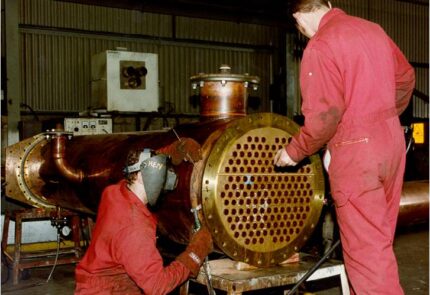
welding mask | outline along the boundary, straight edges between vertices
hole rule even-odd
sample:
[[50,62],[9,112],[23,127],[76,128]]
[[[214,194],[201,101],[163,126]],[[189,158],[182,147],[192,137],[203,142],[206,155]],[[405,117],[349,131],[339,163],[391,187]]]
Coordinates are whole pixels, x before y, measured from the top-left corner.
[[154,155],[153,151],[149,149],[144,149],[140,155],[138,162],[131,166],[127,166],[124,170],[125,173],[132,173],[140,170],[144,184],[148,202],[150,206],[155,206],[159,198],[160,194],[164,191],[169,191],[175,189],[177,182],[177,175],[170,166],[170,162],[167,156],[163,154]]

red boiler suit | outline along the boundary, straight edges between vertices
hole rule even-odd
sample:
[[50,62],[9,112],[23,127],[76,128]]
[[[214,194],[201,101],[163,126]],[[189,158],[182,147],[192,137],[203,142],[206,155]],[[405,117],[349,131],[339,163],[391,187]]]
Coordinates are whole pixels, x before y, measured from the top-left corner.
[[188,278],[190,272],[181,262],[175,261],[163,268],[163,261],[156,247],[156,220],[144,204],[140,201],[136,195],[127,188],[125,179],[116,184],[109,186],[104,190],[98,212],[97,220],[90,245],[85,255],[76,268],[76,287],[75,294],[85,295],[94,294],[165,294],[171,291]]
[[305,117],[305,124],[286,147],[287,154],[296,162],[316,152],[326,143],[331,156],[328,172],[340,230],[345,263],[353,294],[395,295],[403,293],[399,280],[397,264],[392,248],[400,200],[405,162],[405,142],[398,116],[408,105],[415,82],[414,70],[396,45],[377,24],[355,17],[350,16],[339,9],[332,9],[322,17],[317,33],[310,40],[304,52],[301,67],[300,80],[303,100],[302,111]]

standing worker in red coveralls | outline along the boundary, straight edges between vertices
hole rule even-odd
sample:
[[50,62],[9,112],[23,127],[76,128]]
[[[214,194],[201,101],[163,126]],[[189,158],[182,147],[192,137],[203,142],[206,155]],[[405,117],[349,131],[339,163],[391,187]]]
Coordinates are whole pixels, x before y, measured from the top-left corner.
[[393,243],[402,187],[405,161],[405,149],[404,134],[398,117],[408,105],[415,82],[414,70],[399,49],[378,24],[350,16],[340,9],[332,8],[328,1],[320,0],[298,0],[293,15],[300,31],[310,39],[303,55],[300,78],[303,101],[302,108],[305,124],[284,149],[279,150],[274,159],[274,164],[278,166],[294,166],[305,157],[315,153],[327,143],[327,150],[324,160],[329,176],[332,195],[335,202],[337,218],[339,224],[345,264],[351,287],[352,294],[395,295],[404,293],[399,282],[397,263],[393,250]]
[[176,178],[173,172],[167,169],[167,156],[162,154],[155,155],[149,150],[130,152],[125,170],[125,178],[118,183],[107,187],[103,192],[91,243],[84,257],[76,268],[76,285],[75,294],[85,295],[94,294],[165,294],[171,291],[186,280],[190,274],[197,275],[201,264],[212,248],[212,239],[208,230],[204,227],[194,234],[186,250],[182,253],[169,265],[164,268],[162,258],[156,247],[156,220],[149,209],[156,204],[162,189],[172,189],[176,184]]

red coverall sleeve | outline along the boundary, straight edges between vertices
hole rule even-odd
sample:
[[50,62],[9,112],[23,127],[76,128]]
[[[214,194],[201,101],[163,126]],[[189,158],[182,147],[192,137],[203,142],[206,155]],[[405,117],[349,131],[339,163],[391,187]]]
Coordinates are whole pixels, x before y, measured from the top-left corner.
[[140,225],[136,225],[123,230],[116,237],[111,250],[115,253],[114,257],[123,265],[127,273],[144,292],[144,294],[152,295],[153,294],[165,294],[171,291],[187,279],[190,272],[183,264],[177,261],[173,261],[170,265],[164,267],[162,258],[156,246],[155,236]]
[[342,76],[339,69],[333,60],[324,53],[317,49],[313,48],[306,48],[301,65],[300,79],[302,95],[302,112],[305,117],[305,124],[286,147],[287,154],[295,161],[299,162],[305,157],[313,154],[317,151],[332,138],[336,131],[339,122],[344,112],[345,108]]
[[399,115],[406,109],[409,103],[415,84],[415,73],[413,67],[409,63],[406,58],[394,42],[390,38],[390,44],[392,48],[394,58],[395,66],[396,97],[396,105],[397,111]]

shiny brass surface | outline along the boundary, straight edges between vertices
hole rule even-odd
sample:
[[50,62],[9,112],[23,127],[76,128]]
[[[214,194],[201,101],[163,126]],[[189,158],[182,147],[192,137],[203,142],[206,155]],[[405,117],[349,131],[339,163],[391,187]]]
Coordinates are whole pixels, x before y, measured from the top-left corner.
[[298,126],[287,118],[274,114],[264,113],[251,115],[231,122],[223,134],[219,137],[208,158],[202,180],[202,199],[204,215],[218,247],[231,257],[256,266],[267,266],[279,263],[285,260],[292,254],[300,249],[309,237],[317,223],[322,209],[324,194],[324,182],[321,163],[318,156],[309,157],[310,163],[290,172],[276,172],[272,162],[276,151],[285,146],[288,138],[298,131]]
[[41,151],[46,147],[47,142],[43,134],[39,134],[6,148],[6,195],[11,198],[38,208],[55,208],[55,206],[46,199],[41,191],[44,182],[41,179],[39,172],[45,161]]

